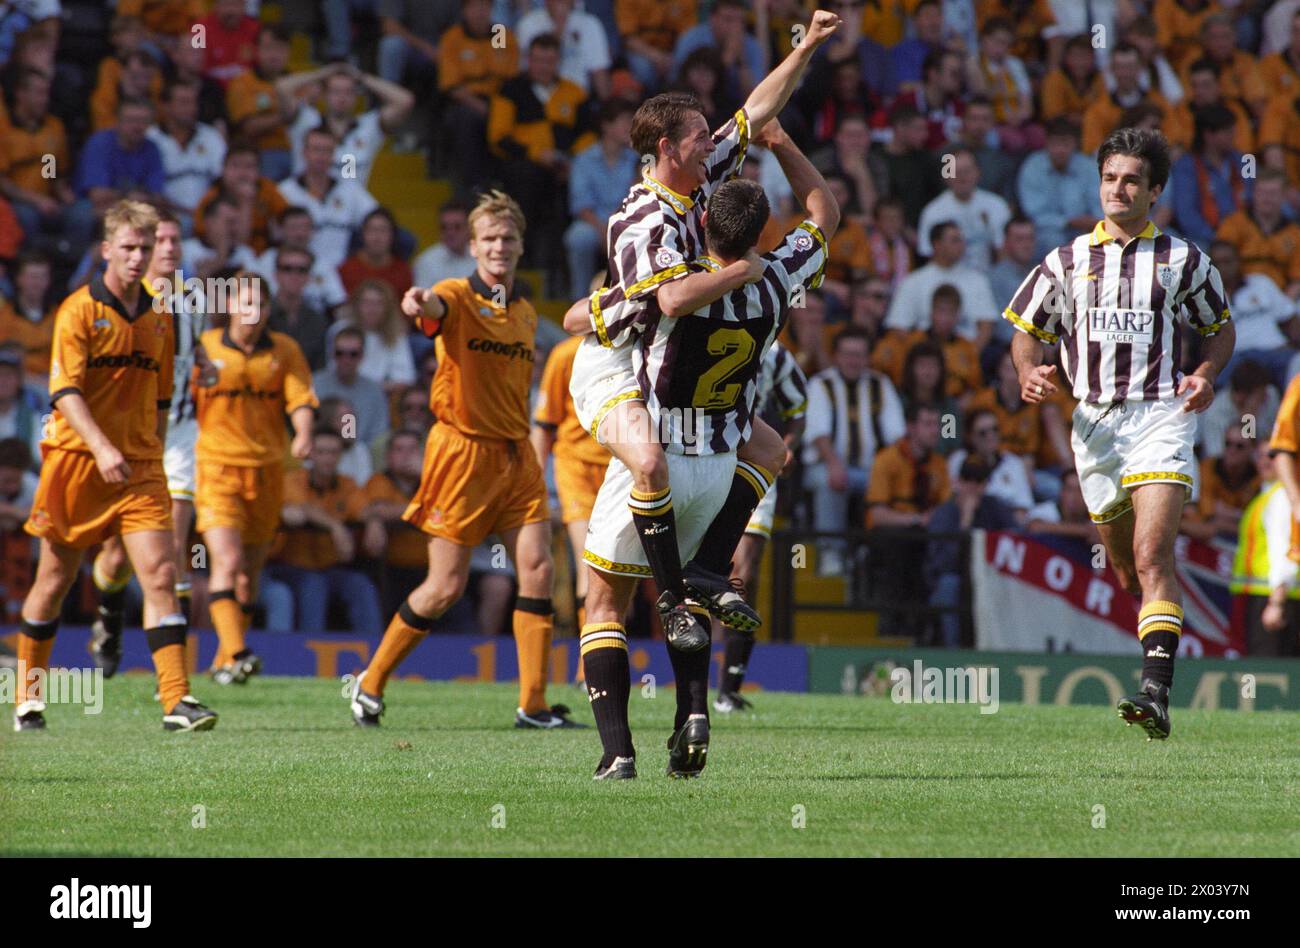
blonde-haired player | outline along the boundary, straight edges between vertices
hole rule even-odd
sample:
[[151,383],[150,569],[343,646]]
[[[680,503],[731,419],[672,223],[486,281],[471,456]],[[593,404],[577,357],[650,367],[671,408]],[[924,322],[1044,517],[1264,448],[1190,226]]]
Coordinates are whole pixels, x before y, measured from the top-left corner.
[[563,706],[547,707],[545,688],[553,623],[551,538],[546,488],[537,457],[530,445],[529,397],[538,314],[519,294],[514,275],[522,252],[525,221],[517,202],[495,190],[484,195],[469,216],[470,249],[477,271],[467,278],[444,280],[428,288],[412,287],[402,298],[402,311],[435,340],[438,366],[432,385],[430,407],[438,421],[429,435],[420,486],[402,518],[429,534],[429,574],[400,607],[367,669],[352,686],[351,711],[358,726],[376,726],[384,709],[382,697],[389,676],[426,635],[433,622],[464,594],[473,549],[491,533],[500,536],[515,563],[519,586],[513,621],[519,664],[520,693],[515,726],[544,729],[573,726]]
[[175,597],[176,572],[169,497],[162,464],[163,442],[172,391],[174,331],[171,314],[155,301],[142,281],[152,255],[158,218],[153,208],[140,202],[120,201],[107,210],[101,251],[107,269],[65,300],[56,314],[50,378],[52,425],[41,446],[43,460],[39,485],[25,529],[41,541],[37,575],[22,608],[17,656],[28,672],[18,678],[15,730],[44,729],[44,695],[27,685],[35,669],[47,669],[63,600],[77,576],[85,548],[119,534],[143,589],[145,632],[157,672],[164,727],[169,730],[207,730],[215,725],[218,716],[191,696],[183,658],[187,624]]

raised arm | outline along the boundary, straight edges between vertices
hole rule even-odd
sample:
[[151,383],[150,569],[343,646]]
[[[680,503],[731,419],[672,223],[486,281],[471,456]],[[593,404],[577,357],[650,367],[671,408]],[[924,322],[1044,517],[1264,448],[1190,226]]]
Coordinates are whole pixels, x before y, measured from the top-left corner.
[[833,237],[840,221],[840,208],[824,178],[783,130],[778,121],[773,120],[758,137],[757,142],[770,149],[777,159],[791,186],[793,193],[812,221],[820,228],[828,241]]
[[831,36],[840,25],[840,19],[836,14],[822,10],[816,10],[801,43],[753,89],[743,106],[747,112],[752,132],[756,132],[783,109],[797,86],[815,50]]

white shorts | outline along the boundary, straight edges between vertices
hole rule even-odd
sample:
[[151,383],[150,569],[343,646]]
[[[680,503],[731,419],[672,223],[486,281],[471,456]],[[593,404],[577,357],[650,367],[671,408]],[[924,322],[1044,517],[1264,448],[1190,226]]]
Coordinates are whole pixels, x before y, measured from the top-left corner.
[[1164,482],[1183,484],[1190,496],[1195,482],[1197,469],[1194,451],[1196,414],[1182,410],[1187,396],[1159,401],[1128,401],[1106,405],[1092,405],[1082,401],[1074,410],[1071,439],[1083,496],[1093,521],[1099,523],[1113,520],[1131,509],[1130,491],[1133,487],[1148,483]]
[[168,492],[173,499],[193,502],[195,498],[196,480],[196,445],[198,432],[197,419],[191,418],[168,427],[165,443],[163,464],[167,480]]
[[[667,455],[673,509],[681,561],[684,565],[693,557],[714,518],[721,509],[731,488],[737,458],[734,453],[688,456],[671,453]],[[583,559],[594,568],[616,575],[652,576],[628,503],[634,480],[625,465],[615,458],[611,460],[591,514]]]
[[611,348],[603,347],[594,335],[588,335],[583,341],[575,355],[570,382],[570,391],[576,416],[585,429],[601,443],[606,443],[598,434],[601,423],[610,410],[626,400],[644,399],[632,368],[632,349],[630,345]]
[[770,538],[773,525],[777,498],[777,489],[774,483],[768,490],[757,506],[746,527],[745,533],[754,534],[766,538]]

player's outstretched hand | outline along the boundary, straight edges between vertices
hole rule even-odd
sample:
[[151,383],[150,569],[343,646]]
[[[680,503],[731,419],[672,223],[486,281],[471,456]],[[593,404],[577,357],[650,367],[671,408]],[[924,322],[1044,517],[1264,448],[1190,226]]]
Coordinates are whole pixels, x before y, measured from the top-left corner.
[[756,248],[751,247],[745,255],[743,259],[747,266],[746,283],[753,283],[761,280],[765,269],[765,265],[761,258],[761,256]]
[[1181,397],[1187,392],[1191,393],[1182,407],[1185,412],[1201,413],[1210,407],[1214,398],[1214,389],[1212,384],[1202,376],[1191,374],[1183,377],[1176,390],[1176,394]]
[[805,37],[805,41],[811,49],[815,49],[829,39],[840,25],[841,21],[840,17],[834,13],[820,9],[815,11]]
[[424,313],[424,307],[429,295],[430,289],[416,286],[407,290],[402,299],[401,306],[403,314],[412,319],[420,318]]
[[1057,391],[1057,386],[1050,381],[1056,371],[1056,365],[1040,365],[1033,368],[1029,374],[1022,380],[1021,397],[1025,402],[1033,404],[1041,403]]
[[126,482],[131,474],[131,468],[122,453],[110,445],[93,454],[100,474],[107,484],[121,484]]

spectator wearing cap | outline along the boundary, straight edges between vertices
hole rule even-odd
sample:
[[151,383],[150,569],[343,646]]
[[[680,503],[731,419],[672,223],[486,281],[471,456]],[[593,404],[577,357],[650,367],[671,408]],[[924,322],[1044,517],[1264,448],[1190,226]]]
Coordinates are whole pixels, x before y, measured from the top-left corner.
[[558,267],[557,253],[563,242],[563,188],[556,185],[567,180],[573,156],[595,141],[587,98],[580,88],[558,74],[559,42],[554,33],[537,35],[528,47],[525,72],[506,81],[491,101],[488,122],[488,137],[494,156],[498,159],[507,191],[519,202],[529,226],[529,239],[525,241],[523,260],[529,265],[545,267],[549,273]]
[[1198,429],[1198,443],[1203,457],[1218,458],[1223,456],[1227,430],[1234,427],[1240,430],[1245,426],[1254,431],[1256,438],[1267,438],[1273,430],[1281,400],[1278,391],[1271,383],[1271,375],[1266,367],[1251,359],[1243,359],[1234,367],[1227,387],[1219,389],[1209,409],[1201,414]]
[[[11,203],[29,247],[37,246],[45,234],[56,235],[71,221],[68,211],[76,198],[66,176],[48,174],[49,155],[55,169],[71,167],[66,134],[63,122],[49,111],[51,79],[33,68],[17,69],[13,85],[13,102],[0,144],[0,193]],[[77,253],[90,238],[90,234],[69,235]]]
[[306,291],[315,259],[309,250],[283,247],[269,252],[274,256],[275,280],[271,291],[273,295],[268,325],[268,329],[288,334],[298,343],[311,370],[317,372],[325,368],[327,361],[327,332],[331,323],[323,310],[310,300]]
[[[1037,231],[1034,221],[1024,215],[1017,215],[1008,221],[1003,232],[1003,239],[997,261],[988,272],[988,278],[995,301],[1003,301],[1009,304],[1023,281],[1046,254],[1038,249]],[[1000,345],[1009,346],[1015,330],[1014,325],[1004,319],[999,319],[995,324],[993,335],[995,342]]]
[[922,211],[918,225],[918,253],[925,258],[934,255],[928,232],[935,224],[946,221],[956,223],[961,230],[966,244],[962,262],[975,269],[985,272],[991,266],[1005,226],[1012,216],[1011,208],[1003,198],[979,187],[981,171],[975,155],[969,148],[962,146],[952,150],[953,174],[946,180],[947,190],[928,204]]
[[314,307],[328,314],[345,303],[347,296],[338,267],[330,266],[318,258],[312,249],[316,231],[311,215],[305,208],[292,206],[284,209],[277,219],[279,245],[265,251],[258,257],[256,270],[269,280],[273,294],[278,286],[277,266],[278,254],[286,250],[306,251],[310,256],[312,263],[303,297]]
[[[889,378],[869,368],[869,343],[863,331],[849,327],[836,336],[832,356],[833,366],[809,378],[806,423],[803,439],[804,485],[811,491],[814,526],[819,531],[839,531],[845,527],[850,496],[861,496],[867,490],[868,476],[879,451],[905,434],[904,409]],[[825,537],[818,540],[818,570],[825,575],[837,575],[843,571],[842,544]]]
[[459,185],[466,191],[485,181],[488,173],[487,126],[490,100],[504,82],[518,72],[518,43],[509,30],[501,34],[505,42],[504,48],[496,48],[491,20],[492,0],[463,0],[461,21],[446,30],[439,43],[438,88],[448,101],[443,113],[443,130],[450,152],[457,160],[456,177]]
[[673,50],[673,72],[679,71],[688,56],[698,48],[713,47],[721,56],[727,75],[730,96],[742,101],[766,74],[766,54],[761,43],[746,30],[747,6],[740,0],[716,0],[706,21],[687,30],[678,37]]
[[1171,172],[1174,194],[1175,224],[1184,238],[1201,246],[1208,246],[1221,222],[1245,205],[1248,181],[1242,177],[1242,154],[1232,145],[1237,118],[1224,106],[1207,106],[1196,113],[1196,133],[1192,148],[1174,163]]
[[263,28],[258,35],[255,66],[230,79],[226,87],[226,108],[234,136],[255,146],[259,153],[259,172],[276,183],[288,176],[292,166],[291,144],[288,131],[288,119],[291,114],[291,103],[280,94],[278,85],[285,77],[290,55],[290,34],[284,24],[272,24]]
[[[613,98],[602,105],[599,119],[600,139],[579,153],[573,162],[569,184],[569,210],[573,220],[564,234],[564,244],[568,261],[569,293],[573,299],[585,295],[604,250],[607,221],[620,207],[630,187],[637,179],[639,168],[636,152],[630,146],[631,121],[635,108],[631,103]],[[421,286],[432,286],[432,282],[421,281]]]
[[960,288],[963,304],[957,330],[959,334],[975,343],[977,349],[981,351],[992,337],[994,323],[1003,309],[996,303],[987,277],[984,272],[963,262],[965,240],[959,226],[951,221],[942,221],[931,226],[928,239],[933,255],[929,263],[913,271],[897,286],[885,323],[885,328],[909,331],[929,328],[933,294],[939,286],[946,283]]
[[[1189,97],[1178,105],[1168,114],[1165,124],[1166,135],[1171,144],[1185,149],[1193,143],[1197,127],[1197,118],[1208,110],[1227,110],[1235,119],[1231,144],[1238,152],[1249,153],[1255,150],[1254,117],[1239,102],[1224,95],[1220,82],[1218,68],[1209,60],[1203,59],[1191,64],[1189,75]],[[1225,122],[1221,116],[1216,121]]]
[[[305,170],[305,135],[310,129],[323,128],[335,135],[336,147],[332,168],[335,176],[352,178],[363,187],[368,186],[375,158],[383,145],[385,136],[400,128],[415,105],[415,94],[397,83],[366,73],[349,64],[335,64],[315,71],[281,77],[276,84],[277,92],[293,120],[288,131],[292,142],[294,175]],[[325,107],[323,113],[302,100],[304,96],[322,93]],[[379,102],[375,108],[365,107],[364,92],[371,95]]]
[[[926,525],[929,532],[942,534],[968,531],[973,529],[1008,530],[1017,528],[1019,519],[1015,510],[1007,504],[994,480],[998,472],[980,455],[964,456],[959,463],[953,463],[960,453],[949,457],[954,486],[951,496],[933,510]],[[962,573],[961,542],[955,538],[933,539],[927,544],[924,571],[930,592],[929,605],[946,610],[938,614],[941,646],[954,649],[966,643],[961,642],[961,622],[957,610],[962,601]],[[996,434],[996,424],[987,417],[983,420]],[[979,424],[972,418],[971,431]]]
[[[1047,123],[1045,148],[1028,155],[1018,171],[1017,190],[1021,210],[1033,223],[1037,238],[1035,255],[1039,260],[1052,250],[1067,243],[1081,233],[1088,232],[1101,217],[1098,170],[1094,161],[1080,152],[1078,133],[1073,123],[1059,117]],[[999,295],[999,299],[1010,300],[1010,296]]]
[[185,232],[192,233],[194,212],[212,181],[220,177],[227,146],[223,137],[215,128],[199,121],[199,85],[193,81],[177,80],[165,85],[159,115],[160,121],[148,130],[147,135],[160,152],[166,177],[165,196],[183,217]]
[[1256,274],[1265,276],[1294,299],[1300,297],[1300,226],[1287,218],[1285,211],[1287,180],[1285,173],[1275,168],[1265,167],[1260,169],[1245,205],[1225,218],[1216,232],[1216,239],[1231,243],[1240,255],[1241,269],[1248,277]]
[[224,86],[241,73],[254,65],[260,23],[245,12],[245,0],[214,0],[209,14],[197,22],[202,27],[206,45],[204,72]]
[[1235,246],[1222,239],[1215,239],[1207,248],[1221,276],[1236,332],[1236,346],[1231,358],[1220,374],[1220,378],[1230,378],[1235,366],[1245,359],[1258,362],[1269,370],[1272,382],[1280,390],[1284,390],[1290,378],[1290,362],[1297,352],[1290,347],[1286,329],[1300,329],[1293,325],[1300,313],[1300,303],[1284,294],[1270,277],[1262,273],[1243,274],[1240,255]]
[[24,351],[23,364],[29,382],[43,391],[47,388],[56,311],[57,307],[51,293],[53,280],[51,260],[39,251],[21,253],[10,266],[15,292],[11,298],[0,297],[0,337],[20,347]]
[[223,160],[221,177],[210,185],[194,211],[196,236],[204,237],[202,224],[207,204],[223,194],[235,200],[239,213],[238,239],[259,254],[264,253],[271,241],[270,222],[284,212],[290,204],[281,195],[275,183],[259,173],[259,156],[255,147],[240,142],[229,147]]
[[521,48],[528,49],[534,37],[547,33],[554,34],[560,41],[559,74],[582,89],[584,93],[602,101],[610,96],[610,71],[611,61],[608,38],[601,22],[589,12],[574,9],[574,0],[544,0],[543,4],[522,16],[515,25],[515,34]]
[[359,370],[365,355],[366,335],[360,328],[348,326],[340,330],[334,338],[332,350],[333,361],[328,367],[313,374],[313,387],[319,398],[341,397],[355,406],[357,418],[356,438],[369,447],[389,430],[389,414],[387,400],[379,383],[362,375]]
[[629,67],[647,96],[659,92],[676,72],[673,53],[678,38],[697,23],[697,4],[691,0],[615,0],[615,13],[618,32],[622,38]]
[[353,232],[359,228],[366,215],[379,206],[375,198],[355,179],[333,177],[332,167],[337,140],[334,134],[323,127],[317,127],[306,132],[303,147],[305,165],[302,174],[283,180],[279,186],[280,195],[287,204],[305,208],[311,216],[315,231],[311,247],[321,265],[337,268],[346,259]]

